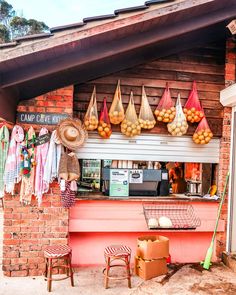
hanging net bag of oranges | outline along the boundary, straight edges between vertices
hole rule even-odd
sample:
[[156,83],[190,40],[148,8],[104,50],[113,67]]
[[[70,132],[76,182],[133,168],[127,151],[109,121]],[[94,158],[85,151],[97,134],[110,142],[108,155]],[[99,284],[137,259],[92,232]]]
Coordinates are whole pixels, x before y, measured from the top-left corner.
[[110,106],[109,114],[110,122],[113,124],[117,124],[121,123],[124,119],[125,113],[124,115],[124,110],[122,102],[121,92],[120,85],[120,81],[119,79],[117,85],[116,89],[112,103],[111,108]]
[[108,113],[106,102],[106,98],[104,98],[103,105],[99,120],[98,127],[98,134],[103,138],[109,138],[111,135],[112,131],[110,122],[109,118]]
[[131,91],[129,103],[125,114],[125,118],[122,123],[121,126],[121,132],[125,135],[129,137],[132,137],[141,133],[141,127],[136,113],[133,96],[133,92]]
[[187,101],[184,107],[184,113],[188,121],[192,123],[200,122],[201,120],[204,116],[204,112],[199,100],[196,86],[196,82],[194,80],[193,84],[192,89],[189,96]]
[[165,90],[159,103],[154,113],[157,119],[157,121],[162,122],[169,123],[173,121],[175,117],[176,110],[175,109],[174,104],[171,98],[170,91],[167,82]]
[[180,98],[180,94],[178,94],[178,96],[176,104],[176,114],[174,119],[173,122],[167,124],[168,131],[174,136],[181,136],[185,134],[186,134],[188,127],[187,121],[182,109]]
[[203,117],[203,118],[199,124],[193,135],[193,141],[197,144],[208,144],[212,138],[213,136],[213,134],[210,128],[206,119],[206,117]]
[[147,98],[144,86],[142,86],[142,95],[141,106],[139,116],[139,121],[141,128],[146,129],[152,129],[155,125],[156,122],[152,111]]
[[94,87],[89,104],[87,111],[84,118],[84,125],[86,130],[88,131],[92,131],[96,129],[97,129],[98,125],[98,116],[97,107],[96,94],[96,90],[95,85]]

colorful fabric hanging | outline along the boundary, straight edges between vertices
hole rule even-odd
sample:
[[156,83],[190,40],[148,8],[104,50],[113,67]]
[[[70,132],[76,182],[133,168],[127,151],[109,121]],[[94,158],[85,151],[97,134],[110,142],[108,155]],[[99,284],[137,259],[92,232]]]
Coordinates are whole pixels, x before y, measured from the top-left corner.
[[0,129],[0,197],[1,199],[4,195],[4,186],[5,188],[4,181],[4,173],[7,156],[7,154],[9,146],[9,131],[7,127],[6,126],[2,126]]
[[[45,169],[45,165],[47,157],[49,145],[49,143],[47,142],[43,144],[38,146],[37,148],[36,155],[36,162],[37,164],[36,168],[35,183],[35,196],[37,197],[39,206],[41,205],[42,201],[42,196],[44,191],[43,182],[43,178]],[[39,135],[40,136],[44,135],[48,133],[48,131],[45,127],[41,128]]]
[[36,138],[36,135],[34,130],[32,126],[31,126],[28,131],[26,135],[26,139],[22,147],[21,155],[22,159],[21,164],[21,168],[22,180],[20,194],[20,201],[24,204],[30,204],[31,202],[32,195],[34,194],[34,189],[35,169],[36,165],[35,156],[35,152],[36,148],[35,148],[33,143],[29,149],[28,146],[28,142],[29,140],[34,142]]
[[20,173],[20,164],[21,160],[20,153],[20,146],[22,142],[24,139],[24,132],[21,126],[15,125],[12,131],[10,143],[6,162],[4,176],[5,191],[8,193],[14,194],[14,190],[15,184],[20,182],[21,178]]
[[47,193],[49,189],[49,184],[53,182],[54,179],[58,178],[58,173],[59,165],[61,154],[61,145],[59,141],[58,140],[56,130],[54,130],[51,135],[49,147],[46,161],[44,169],[43,182],[43,193]]

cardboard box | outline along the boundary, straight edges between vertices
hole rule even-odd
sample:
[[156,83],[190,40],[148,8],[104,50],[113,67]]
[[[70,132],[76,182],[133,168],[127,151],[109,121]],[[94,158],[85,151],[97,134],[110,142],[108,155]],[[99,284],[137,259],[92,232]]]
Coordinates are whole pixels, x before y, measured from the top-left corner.
[[144,260],[141,258],[136,256],[135,259],[135,274],[145,280],[148,280],[155,277],[166,274],[168,271],[167,267],[166,258],[162,258],[154,260]]
[[169,255],[169,240],[167,237],[161,236],[143,236],[138,238],[137,245],[137,250],[136,255],[140,257],[145,260],[150,260],[162,258],[166,257],[166,259]]

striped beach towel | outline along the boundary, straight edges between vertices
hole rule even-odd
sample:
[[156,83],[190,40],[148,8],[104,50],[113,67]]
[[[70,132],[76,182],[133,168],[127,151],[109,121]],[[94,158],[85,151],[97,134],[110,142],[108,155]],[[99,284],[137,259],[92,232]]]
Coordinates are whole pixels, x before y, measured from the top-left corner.
[[7,157],[5,169],[4,176],[5,191],[8,193],[14,194],[14,188],[16,183],[20,182],[21,179],[20,174],[20,145],[21,143],[24,139],[24,132],[21,126],[15,125],[12,131],[10,143]]
[[9,131],[7,127],[6,126],[2,126],[0,129],[0,198],[4,196],[4,186],[5,188],[4,181],[4,175],[5,167],[9,145]]

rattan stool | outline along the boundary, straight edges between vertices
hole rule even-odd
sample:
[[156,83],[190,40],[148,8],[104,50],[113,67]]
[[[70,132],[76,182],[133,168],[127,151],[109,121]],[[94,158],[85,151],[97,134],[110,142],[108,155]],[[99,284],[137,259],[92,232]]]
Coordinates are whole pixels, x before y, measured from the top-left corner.
[[[128,287],[131,288],[131,281],[130,264],[131,250],[129,247],[122,245],[112,245],[107,247],[106,246],[104,253],[105,258],[106,266],[103,272],[105,276],[104,285],[107,290],[108,286],[109,279],[118,280],[128,279]],[[111,267],[118,267],[116,266],[121,266],[126,268],[127,274],[126,276],[118,276],[120,277],[109,276],[109,271]],[[124,262],[126,264],[110,264],[115,260],[120,260]]]
[[[48,292],[51,292],[52,282],[52,281],[56,281],[63,280],[69,278],[70,278],[71,282],[71,285],[74,286],[73,273],[72,267],[71,264],[71,259],[72,251],[70,247],[66,245],[57,245],[53,246],[48,246],[44,251],[44,256],[46,260],[46,267],[45,272],[44,274],[47,281],[47,288]],[[66,269],[66,275],[65,277],[56,279],[57,278],[52,278],[52,272],[53,268],[61,268]],[[53,259],[62,259],[64,260],[64,264],[60,265],[58,265],[56,261],[53,266]]]

